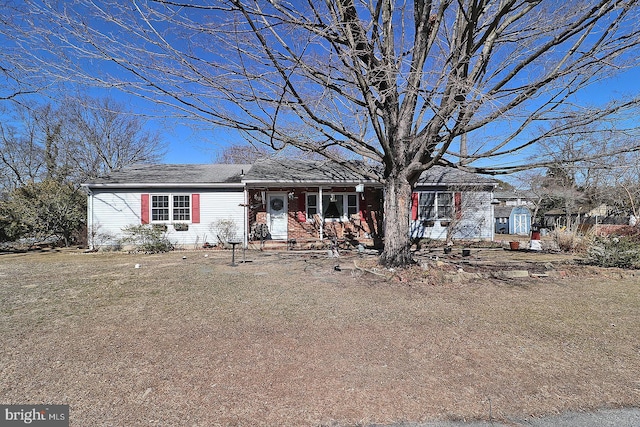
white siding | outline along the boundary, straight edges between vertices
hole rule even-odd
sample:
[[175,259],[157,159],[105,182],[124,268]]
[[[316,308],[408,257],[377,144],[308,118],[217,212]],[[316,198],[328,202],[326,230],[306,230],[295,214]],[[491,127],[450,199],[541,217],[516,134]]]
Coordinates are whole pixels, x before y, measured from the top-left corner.
[[[493,237],[493,228],[494,224],[492,204],[492,192],[464,192],[462,195],[463,200],[462,202],[463,216],[455,238],[462,239],[472,239],[491,240]],[[463,199],[468,196],[472,202],[468,203]]]
[[236,225],[236,231],[239,236],[239,240],[242,240],[244,207],[240,205],[244,204],[244,194],[242,190],[236,191],[192,191],[200,194],[200,224],[189,224],[189,230],[185,232],[177,232],[173,231],[169,235],[170,240],[184,246],[193,245],[200,247],[206,242],[213,244],[218,242],[214,225],[218,220],[232,220]]
[[121,192],[116,191],[108,192],[94,191],[89,197],[88,203],[89,207],[88,229],[90,245],[98,247],[116,245],[118,240],[123,237],[122,230],[124,227],[141,223],[141,193]]
[[[462,191],[462,218],[455,225],[454,239],[485,240],[491,240],[493,237],[493,212],[491,203],[492,197],[492,193],[487,191],[467,192]],[[442,227],[439,221],[435,221],[434,226],[430,227],[424,225],[423,221],[419,220],[411,221],[411,236],[414,238],[428,238],[438,240],[444,240],[447,236],[447,227]],[[419,189],[416,191],[430,191],[427,189],[423,190]]]
[[242,240],[243,221],[244,209],[241,205],[244,201],[243,189],[231,190],[193,189],[181,189],[177,190],[130,191],[116,190],[94,190],[89,197],[88,215],[89,235],[90,242],[93,241],[95,246],[113,245],[123,237],[122,229],[128,226],[141,224],[141,194],[200,194],[200,223],[195,224],[190,221],[179,221],[188,224],[188,231],[176,231],[172,225],[172,221],[166,222],[168,226],[167,236],[171,242],[180,247],[191,248],[201,247],[205,242],[212,244],[217,243],[216,230],[211,226],[219,220],[230,220],[235,222],[239,240]]

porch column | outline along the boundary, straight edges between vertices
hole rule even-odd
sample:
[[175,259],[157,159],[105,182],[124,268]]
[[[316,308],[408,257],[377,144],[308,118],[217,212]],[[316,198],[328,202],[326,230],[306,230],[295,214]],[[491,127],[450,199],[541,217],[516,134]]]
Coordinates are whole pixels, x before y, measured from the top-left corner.
[[248,249],[248,228],[247,230],[248,225],[249,203],[249,198],[248,189],[245,184],[243,193],[244,193],[243,214],[243,249]]

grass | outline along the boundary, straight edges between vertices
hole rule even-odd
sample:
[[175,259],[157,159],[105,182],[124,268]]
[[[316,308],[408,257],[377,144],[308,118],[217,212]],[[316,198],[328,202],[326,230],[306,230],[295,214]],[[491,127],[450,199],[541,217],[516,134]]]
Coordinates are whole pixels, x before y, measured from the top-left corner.
[[[69,403],[72,425],[278,426],[353,425],[431,420],[488,419],[504,420],[573,410],[640,405],[640,284],[639,277],[623,270],[568,266],[548,278],[517,281],[481,279],[471,282],[429,285],[412,277],[411,281],[390,281],[358,271],[334,271],[335,261],[305,257],[282,259],[276,255],[248,254],[253,262],[230,268],[229,253],[198,251],[148,255],[58,253],[54,252],[0,255],[0,400],[4,403]],[[345,267],[351,260],[340,259]]]

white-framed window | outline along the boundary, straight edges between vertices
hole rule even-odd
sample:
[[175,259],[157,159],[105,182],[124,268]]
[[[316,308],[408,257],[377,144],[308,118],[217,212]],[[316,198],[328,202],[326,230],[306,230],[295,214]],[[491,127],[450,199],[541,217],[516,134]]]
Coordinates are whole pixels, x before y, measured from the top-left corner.
[[419,218],[423,220],[450,220],[453,218],[454,206],[454,197],[452,192],[419,192]]
[[[359,198],[357,193],[325,193],[322,197],[322,215],[325,221],[347,220],[353,215],[359,213]],[[319,203],[319,193],[307,193],[306,198],[306,210],[307,218],[310,219],[315,215],[319,213],[320,208]]]
[[315,215],[318,214],[318,194],[307,194],[306,197],[306,202],[307,218],[312,218],[314,214]]
[[151,194],[151,221],[154,222],[179,221],[191,221],[191,197],[187,194],[179,194],[175,195],[167,194]]

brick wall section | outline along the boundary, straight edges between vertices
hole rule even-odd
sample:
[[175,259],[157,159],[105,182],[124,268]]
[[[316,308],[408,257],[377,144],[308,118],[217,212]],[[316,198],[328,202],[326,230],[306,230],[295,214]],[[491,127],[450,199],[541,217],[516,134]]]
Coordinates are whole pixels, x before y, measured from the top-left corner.
[[[256,202],[264,191],[266,195],[270,192],[293,193],[288,202],[288,239],[302,240],[319,238],[319,227],[317,223],[306,217],[306,193],[318,193],[317,187],[297,188],[270,188],[266,190],[249,190],[249,195],[253,208],[249,213],[249,228],[255,223],[266,224],[267,220],[266,204]],[[364,239],[367,235],[374,240],[382,234],[381,195],[381,190],[371,187],[365,188],[365,192],[359,195],[359,207],[364,220],[357,219],[349,222],[326,222],[324,228],[325,237],[335,235],[339,238],[352,237]],[[333,187],[331,191],[338,193],[354,193],[354,187]],[[324,190],[325,195],[330,191]]]

